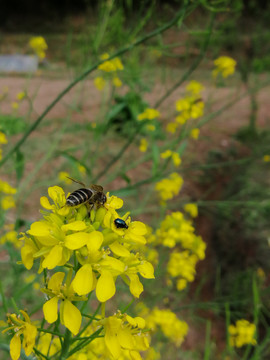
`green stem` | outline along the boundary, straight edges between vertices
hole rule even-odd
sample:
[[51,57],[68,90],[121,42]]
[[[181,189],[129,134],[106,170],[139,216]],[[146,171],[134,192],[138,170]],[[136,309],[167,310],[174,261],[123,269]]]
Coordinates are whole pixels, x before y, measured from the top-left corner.
[[53,331],[48,330],[43,328],[38,328],[36,329],[40,332],[48,333],[59,337],[64,337],[64,335],[60,333]]
[[68,354],[69,348],[71,341],[70,342],[71,338],[71,332],[67,329],[66,328],[65,334],[64,343],[63,341],[62,349],[59,359],[59,360],[66,359]]
[[[112,55],[108,59],[99,61],[76,78],[61,92],[58,95],[44,111],[37,119],[29,128],[22,137],[6,155],[0,162],[0,167],[18,150],[30,135],[38,126],[45,117],[56,104],[78,83],[85,78],[92,72],[97,69],[99,65],[106,61],[108,61],[127,52],[131,50],[135,47],[170,28],[174,25],[180,20],[184,19],[190,1],[187,1],[185,5],[176,15],[172,20],[144,36],[131,44],[128,45],[117,51]],[[193,3],[192,7],[195,8],[196,7]]]

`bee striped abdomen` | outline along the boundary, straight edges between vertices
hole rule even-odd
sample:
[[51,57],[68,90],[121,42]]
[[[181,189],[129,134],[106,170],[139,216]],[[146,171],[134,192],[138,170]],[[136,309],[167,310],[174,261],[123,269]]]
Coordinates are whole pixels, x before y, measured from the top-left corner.
[[67,199],[66,204],[69,206],[76,206],[84,203],[88,201],[89,201],[93,194],[93,193],[90,189],[82,188],[83,189],[79,189],[70,194],[68,198]]

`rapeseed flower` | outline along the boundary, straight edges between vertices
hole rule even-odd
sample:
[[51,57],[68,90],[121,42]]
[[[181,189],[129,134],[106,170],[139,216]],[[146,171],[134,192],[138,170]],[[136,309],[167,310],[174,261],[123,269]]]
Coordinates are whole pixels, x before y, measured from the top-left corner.
[[203,89],[204,91],[204,86],[200,83],[197,81],[193,80],[189,82],[186,87],[186,91],[192,94],[193,95],[200,95],[202,91]]
[[[32,353],[37,333],[37,329],[35,325],[31,321],[28,315],[25,311],[21,310],[20,311],[24,318],[24,320],[15,314],[7,314],[8,318],[8,323],[9,327],[1,332],[13,331],[14,335],[10,342],[10,355],[13,360],[18,360],[20,356],[22,346],[24,350],[27,357]],[[23,336],[23,340],[21,343],[21,334]]]
[[5,134],[4,133],[0,131],[0,144],[7,144],[8,141]]
[[263,161],[266,162],[270,162],[270,155],[264,155],[263,157]]
[[144,138],[143,137],[140,141],[139,150],[142,152],[146,152],[148,148],[148,141]]
[[68,185],[71,184],[72,184],[72,180],[68,177],[70,177],[70,174],[68,172],[62,171],[60,173],[59,171],[58,178],[61,182],[63,182]]
[[16,194],[17,190],[10,185],[5,181],[2,181],[0,178],[0,192],[1,192],[8,195],[12,195]]
[[219,73],[223,76],[222,77],[226,78],[230,75],[231,75],[235,72],[236,62],[233,58],[226,56],[221,56],[215,60],[214,61],[215,68],[212,73],[213,77],[216,78]]
[[155,188],[155,189],[159,194],[162,203],[163,203],[171,199],[175,196],[178,195],[181,189],[183,184],[183,180],[181,176],[177,173],[173,172],[175,173],[170,174],[169,178],[166,178],[156,183]]
[[156,332],[159,328],[165,336],[177,346],[180,347],[189,330],[187,322],[182,321],[177,317],[175,313],[168,309],[160,309],[156,307],[152,310],[149,310],[144,304],[140,303],[137,307],[140,315],[144,318],[146,323],[146,327],[151,329],[152,332]]
[[7,196],[4,196],[1,200],[1,207],[3,210],[7,210],[11,208],[14,208],[16,205],[14,199],[11,195]]
[[108,53],[105,53],[99,57],[101,60],[107,60],[107,61],[104,62],[98,66],[98,70],[102,71],[102,76],[99,76],[94,79],[94,83],[97,89],[101,91],[104,89],[107,80],[111,81],[114,87],[120,87],[122,86],[122,82],[118,76],[118,71],[123,71],[124,67],[121,61],[118,57],[109,60],[106,59],[110,58]]
[[76,335],[79,331],[81,324],[82,318],[81,314],[79,310],[72,302],[77,301],[82,301],[87,299],[83,297],[76,296],[73,286],[73,282],[70,283],[70,274],[69,272],[67,281],[63,285],[63,281],[65,276],[65,272],[57,272],[49,280],[47,288],[41,290],[51,298],[43,305],[43,310],[44,316],[47,322],[52,323],[56,321],[58,317],[58,302],[61,301],[60,308],[60,322],[67,328],[71,331],[73,335]]
[[16,99],[19,101],[23,100],[26,96],[26,95],[25,91],[21,91],[23,92],[19,92],[16,96]]
[[193,128],[190,133],[190,137],[195,140],[197,140],[199,136],[200,132],[200,129],[196,128]]
[[173,164],[174,162],[175,167],[178,167],[181,163],[181,159],[178,153],[176,152],[174,152],[170,150],[166,150],[165,152],[161,153],[161,155],[160,155],[162,159],[171,158],[172,158]]
[[256,338],[255,340],[256,329],[256,325],[244,319],[243,319],[236,321],[236,325],[230,325],[228,329],[229,335],[229,342],[230,346],[239,348],[245,345],[256,345],[257,343]]
[[189,213],[191,217],[196,218],[198,215],[198,208],[196,204],[192,203],[187,203],[189,204],[185,204],[184,209],[187,213]]
[[139,121],[146,120],[152,120],[157,118],[160,117],[160,112],[157,110],[152,108],[148,108],[142,113],[141,113],[137,116],[137,120]]
[[46,54],[45,52],[48,48],[48,46],[45,40],[42,36],[38,36],[36,37],[32,37],[29,42],[29,45],[36,54],[41,60],[45,58]]
[[94,83],[97,89],[101,91],[103,90],[106,84],[106,82],[104,78],[100,76],[98,78],[97,76],[94,80]]

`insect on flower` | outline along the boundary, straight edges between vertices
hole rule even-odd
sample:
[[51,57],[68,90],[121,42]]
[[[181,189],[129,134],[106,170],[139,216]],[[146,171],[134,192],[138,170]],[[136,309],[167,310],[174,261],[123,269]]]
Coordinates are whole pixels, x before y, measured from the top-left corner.
[[85,187],[76,190],[69,195],[66,201],[66,205],[72,207],[82,204],[86,203],[90,205],[91,205],[91,210],[94,206],[94,205],[98,206],[102,206],[106,203],[107,199],[106,195],[103,191],[103,187],[99,185],[92,184],[87,188],[85,184],[69,177],[66,177],[75,182]]
[[128,229],[128,225],[126,223],[123,219],[118,218],[114,220],[114,225],[115,223],[116,228],[123,228]]

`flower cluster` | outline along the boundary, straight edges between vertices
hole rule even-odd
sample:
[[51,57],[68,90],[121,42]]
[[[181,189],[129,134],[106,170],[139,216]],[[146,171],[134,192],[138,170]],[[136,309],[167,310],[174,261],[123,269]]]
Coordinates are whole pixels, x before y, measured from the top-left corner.
[[[166,130],[171,133],[175,133],[178,127],[185,124],[188,121],[193,121],[204,115],[204,103],[202,99],[201,94],[204,88],[198,81],[192,81],[187,84],[186,89],[185,96],[182,98],[176,101],[176,110],[178,114],[173,122],[168,123]],[[191,137],[195,138],[194,137],[191,132]],[[198,130],[197,133],[198,135]]]
[[157,110],[152,108],[148,108],[142,113],[141,113],[137,116],[137,120],[139,121],[146,120],[153,120],[159,117],[160,117],[160,112]]
[[215,60],[214,61],[215,68],[212,73],[212,74],[215,79],[218,75],[219,74],[221,74],[223,78],[227,78],[228,76],[233,74],[235,72],[236,62],[233,58],[226,56],[221,56]]
[[32,37],[29,42],[29,45],[31,48],[41,60],[45,58],[46,54],[45,52],[48,48],[48,46],[45,40],[42,36],[38,36],[36,37]]
[[[8,320],[8,327],[2,332],[4,333],[8,331],[13,331],[14,334],[10,342],[10,353],[12,360],[18,360],[20,356],[22,346],[24,350],[27,357],[32,353],[37,333],[37,329],[35,325],[31,321],[28,315],[25,311],[21,310],[20,311],[24,318],[24,320],[21,319],[20,316],[16,316],[16,314],[7,314]],[[20,335],[23,335],[23,341],[21,344],[21,339]]]
[[[44,209],[43,214],[43,219],[32,224],[27,233],[22,233],[21,239],[24,243],[21,249],[22,262],[27,269],[31,269],[35,260],[40,261],[39,272],[45,269],[52,270],[59,266],[66,266],[70,269],[67,275],[61,271],[54,273],[42,291],[46,294],[49,300],[43,305],[44,318],[50,323],[54,323],[58,317],[58,304],[60,300],[60,322],[75,335],[79,332],[82,320],[81,312],[72,302],[87,300],[85,296],[95,289],[97,299],[103,303],[113,297],[116,291],[115,281],[120,276],[128,286],[132,295],[138,298],[143,290],[143,286],[138,275],[149,279],[154,277],[153,266],[133,250],[137,244],[142,245],[146,243],[145,235],[147,231],[146,226],[141,222],[132,220],[127,212],[122,218],[117,212],[123,205],[123,201],[116,197],[107,195],[107,201],[105,205],[96,209],[92,209],[89,216],[87,206],[83,204],[76,207],[66,206],[66,198],[62,188],[55,186],[48,189],[49,196],[53,201],[52,205],[47,197],[41,197],[41,204]],[[126,227],[122,228],[117,226],[116,219],[124,221]],[[70,262],[72,257],[75,265]]]
[[156,307],[152,310],[149,310],[144,304],[140,303],[138,306],[138,310],[140,314],[145,320],[147,327],[151,329],[151,333],[155,333],[160,329],[165,336],[178,347],[181,345],[184,339],[188,332],[188,325],[185,321],[181,321],[171,310],[167,309],[160,309]]
[[183,180],[181,176],[177,173],[175,172],[171,174],[170,174],[169,178],[162,179],[161,181],[157,182],[155,186],[155,190],[157,191],[160,197],[161,203],[164,204],[175,196],[178,195],[181,189],[183,184]]
[[176,167],[180,166],[181,162],[181,159],[178,153],[170,150],[166,150],[165,152],[161,153],[161,155],[160,155],[162,159],[164,159],[171,158],[175,167]]
[[13,195],[15,195],[17,191],[17,190],[8,184],[8,182],[4,181],[3,182],[0,178],[0,192],[1,204],[1,208],[6,211],[7,210],[11,208],[15,207],[15,201]]
[[229,335],[229,342],[230,346],[239,348],[245,345],[251,344],[256,346],[257,342],[255,338],[256,328],[255,324],[251,323],[244,319],[242,319],[237,321],[235,325],[230,325],[228,329]]
[[107,60],[102,63],[98,67],[98,69],[102,71],[102,76],[99,76],[94,79],[94,83],[97,89],[101,91],[103,90],[106,84],[106,80],[112,81],[113,86],[117,87],[121,87],[122,86],[122,82],[118,76],[118,71],[122,71],[124,69],[123,65],[121,61],[118,57],[108,60],[106,59],[110,58],[108,53],[105,53],[100,57],[102,61],[103,60]]
[[[177,278],[176,283],[177,288],[179,291],[183,289],[187,286],[188,282],[193,282],[196,272],[195,268],[198,261],[204,259],[205,255],[206,244],[204,242],[201,237],[195,234],[195,230],[190,220],[187,220],[182,212],[174,212],[169,215],[167,215],[161,224],[160,228],[156,230],[155,237],[155,244],[159,244],[169,248],[173,248],[181,246],[181,250],[174,250],[171,254],[167,266],[167,271],[170,276],[174,278]],[[192,210],[192,215],[195,216],[194,207],[188,206],[188,211]]]
[[[7,142],[8,142],[6,137],[4,133],[0,131],[0,145],[7,144]],[[0,147],[0,160],[2,160],[2,150]]]

